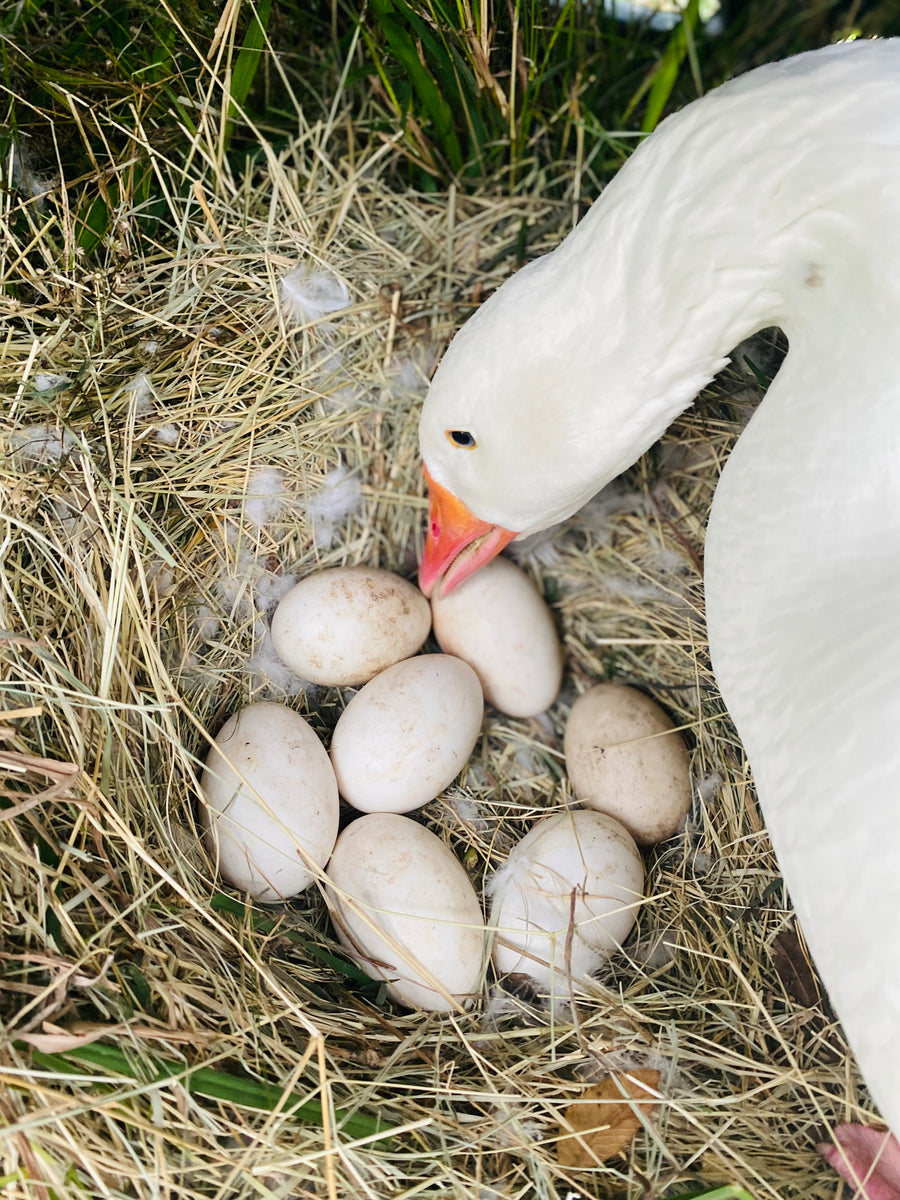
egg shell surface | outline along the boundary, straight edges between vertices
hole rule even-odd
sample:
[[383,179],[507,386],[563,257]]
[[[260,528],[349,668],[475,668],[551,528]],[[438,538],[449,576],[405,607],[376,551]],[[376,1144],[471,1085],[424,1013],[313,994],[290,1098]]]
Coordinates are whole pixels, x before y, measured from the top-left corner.
[[305,577],[286,593],[273,614],[271,633],[274,649],[283,662],[300,677],[323,686],[355,686],[366,682],[385,668],[416,653],[428,635],[431,621],[428,603],[415,586],[387,570],[360,566],[331,568]]
[[556,994],[566,994],[570,981],[583,983],[608,955],[619,948],[633,927],[644,886],[644,869],[639,850],[628,832],[612,817],[587,809],[577,809],[543,818],[511,851],[507,862],[492,879],[491,926],[495,928],[493,959],[500,973],[524,973]]
[[599,684],[582,695],[574,703],[565,729],[564,746],[566,769],[576,796],[583,804],[616,817],[641,845],[651,845],[675,834],[691,805],[690,759],[685,742],[664,710],[651,698],[635,688],[619,684]]
[[480,990],[486,945],[486,933],[480,903],[464,867],[438,837],[408,817],[391,813],[372,813],[355,820],[340,833],[327,872],[326,892],[338,938],[369,977],[387,981],[389,996],[410,1008],[449,1012],[465,1005]]
[[551,613],[532,580],[511,561],[498,556],[445,596],[438,590],[432,599],[432,615],[435,635],[443,651],[466,660],[478,674],[486,700],[503,713],[519,717],[537,716],[555,701],[562,680],[563,652]]
[[201,817],[206,830],[206,841],[221,875],[235,887],[264,902],[277,902],[307,889],[315,877],[308,860],[323,868],[328,860],[338,833],[339,803],[337,785],[328,755],[316,734],[300,714],[280,704],[265,701],[242,708],[225,722],[209,751],[200,784],[202,796]]
[[473,669],[460,658],[432,653],[408,659],[381,672],[353,697],[335,726],[331,746],[331,757],[341,796],[357,809],[366,812],[407,812],[426,804],[447,787],[464,766],[478,739],[483,719],[483,699],[480,682]]

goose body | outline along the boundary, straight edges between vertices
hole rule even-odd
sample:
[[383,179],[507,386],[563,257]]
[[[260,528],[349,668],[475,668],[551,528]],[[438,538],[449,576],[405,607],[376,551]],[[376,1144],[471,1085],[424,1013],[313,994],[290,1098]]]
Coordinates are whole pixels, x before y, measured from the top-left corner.
[[459,332],[437,372],[421,415],[421,448],[432,491],[431,523],[421,577],[424,590],[455,585],[509,537],[531,533],[569,515],[646,450],[725,363],[730,349],[759,328],[779,324],[790,341],[786,360],[725,466],[710,513],[705,552],[705,582],[710,649],[716,678],[749,757],[768,830],[808,944],[875,1101],[896,1135],[900,1130],[900,349],[900,41],[836,45],[749,72],[672,116],[642,145],[558,249],[515,274]]

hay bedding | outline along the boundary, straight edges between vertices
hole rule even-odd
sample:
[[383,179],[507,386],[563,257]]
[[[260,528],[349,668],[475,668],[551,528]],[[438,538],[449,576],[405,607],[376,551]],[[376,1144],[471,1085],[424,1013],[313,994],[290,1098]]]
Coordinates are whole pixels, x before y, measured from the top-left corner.
[[[208,737],[243,702],[287,699],[327,737],[346,696],[306,686],[272,659],[267,616],[291,580],[330,564],[363,562],[413,574],[425,514],[416,445],[417,410],[428,374],[454,327],[513,267],[523,221],[533,255],[565,231],[569,208],[530,196],[403,196],[389,188],[390,147],[348,163],[308,136],[237,180],[197,165],[195,187],[177,189],[162,159],[155,166],[174,198],[156,244],[123,218],[102,268],[69,253],[61,196],[10,195],[4,218],[6,275],[17,287],[3,296],[2,613],[2,820],[2,1180],[6,1196],[414,1197],[649,1197],[741,1183],[756,1197],[828,1197],[838,1192],[811,1149],[831,1121],[865,1116],[852,1062],[815,988],[754,802],[751,780],[707,667],[699,571],[704,522],[720,464],[758,392],[752,378],[733,370],[630,474],[557,533],[517,552],[553,602],[569,655],[564,695],[545,719],[523,722],[488,713],[484,736],[463,778],[419,815],[457,851],[479,885],[536,817],[567,803],[560,738],[567,707],[580,688],[607,677],[637,684],[658,698],[687,730],[698,791],[687,832],[649,854],[649,895],[635,935],[591,995],[546,1007],[520,987],[487,981],[483,1005],[462,1017],[393,1011],[375,986],[344,975],[316,889],[282,909],[249,911],[218,885],[198,836],[196,774]],[[558,1165],[563,1111],[609,1070],[658,1069],[662,1102],[623,1154],[591,1169]],[[200,1094],[184,1073],[197,1066],[273,1085],[324,1106],[324,1127],[298,1119],[284,1099],[271,1112]],[[281,309],[278,280],[299,265],[298,283],[327,302],[292,322]],[[379,1116],[392,1135],[377,1141],[334,1112]],[[42,1059],[90,1040],[119,1059]],[[350,307],[326,310],[343,285]],[[161,1081],[153,1064],[165,1060],[176,1077]]]

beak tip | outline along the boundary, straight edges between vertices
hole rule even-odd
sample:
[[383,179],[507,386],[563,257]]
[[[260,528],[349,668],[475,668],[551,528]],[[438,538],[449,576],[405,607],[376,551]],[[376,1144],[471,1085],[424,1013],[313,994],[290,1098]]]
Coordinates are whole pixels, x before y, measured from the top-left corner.
[[452,493],[431,479],[426,468],[425,475],[429,488],[429,525],[418,575],[419,589],[428,598],[446,595],[492,558],[516,535],[512,532],[478,518]]
[[418,582],[419,590],[430,600],[439,582],[442,571],[442,563],[431,538],[427,537],[424,552],[418,568]]

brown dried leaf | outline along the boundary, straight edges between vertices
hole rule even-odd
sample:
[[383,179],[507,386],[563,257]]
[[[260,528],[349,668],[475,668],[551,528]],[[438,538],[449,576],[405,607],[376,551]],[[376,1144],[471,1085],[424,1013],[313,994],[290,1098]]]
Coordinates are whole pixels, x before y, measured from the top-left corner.
[[658,1087],[660,1072],[648,1069],[638,1069],[611,1076],[598,1085],[586,1089],[580,1101],[566,1108],[561,1128],[562,1136],[556,1147],[559,1165],[572,1168],[592,1168],[615,1156],[626,1148],[642,1124],[637,1109],[648,1115],[656,1104],[655,1096],[647,1095]]
[[792,929],[785,929],[778,933],[773,940],[773,959],[775,968],[789,996],[805,1007],[810,1008],[818,1006],[821,998],[817,978],[798,934]]

